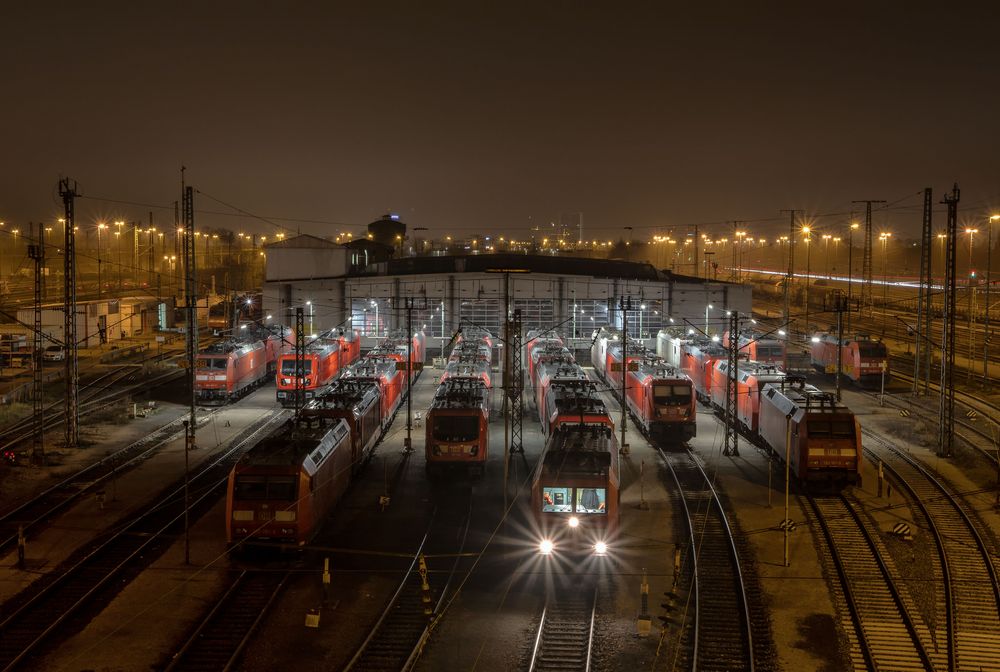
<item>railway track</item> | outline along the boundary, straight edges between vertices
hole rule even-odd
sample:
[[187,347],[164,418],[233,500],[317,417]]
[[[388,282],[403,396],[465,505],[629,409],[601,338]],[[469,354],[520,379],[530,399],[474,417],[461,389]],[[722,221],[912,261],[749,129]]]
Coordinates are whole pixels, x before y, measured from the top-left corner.
[[[125,470],[140,463],[164,445],[182,436],[181,418],[166,424],[152,433],[127,446],[76,472],[11,510],[0,516],[0,553],[6,550],[16,543],[19,529],[27,534],[40,527],[58,513],[76,501],[83,495],[96,489],[103,484],[117,477]],[[199,418],[199,426],[208,421],[208,415]]]
[[1000,640],[995,633],[1000,619],[1000,586],[992,555],[968,506],[925,468],[877,434],[863,429],[866,440],[880,448],[868,451],[889,468],[901,485],[908,490],[926,518],[938,543],[943,570],[946,605],[945,629],[949,655],[949,669],[989,669],[1000,659]]
[[688,550],[683,562],[690,581],[691,598],[684,629],[688,669],[704,670],[755,670],[753,637],[746,592],[742,577],[738,552],[723,506],[709,478],[695,458],[688,453],[660,452],[672,475],[688,527]]
[[285,587],[292,573],[285,571],[266,571],[244,570],[234,580],[206,617],[175,655],[164,672],[210,672],[235,669],[249,640]]
[[[101,410],[120,399],[133,393],[147,391],[153,387],[177,377],[180,370],[168,371],[152,377],[148,377],[120,389],[110,390],[112,386],[125,380],[138,378],[142,372],[133,365],[106,374],[88,384],[86,391],[80,401],[79,411],[81,416]],[[0,451],[11,450],[33,438],[34,426],[33,418],[29,416],[13,423],[0,432]],[[60,401],[45,407],[44,414],[46,431],[65,423],[64,403]]]
[[870,670],[890,669],[897,670],[931,670],[935,667],[924,645],[929,636],[925,629],[921,637],[875,539],[852,505],[842,495],[822,499],[810,497],[809,501],[822,529],[834,568],[838,576],[847,612],[854,627],[851,656],[856,667],[864,667]]
[[535,638],[528,672],[590,672],[591,666],[598,587],[596,582],[591,580],[582,585],[552,587],[547,595]]
[[[472,517],[473,490],[469,488],[455,495],[463,498],[460,507],[457,502],[449,512],[434,511],[428,529],[403,574],[403,578],[365,640],[344,668],[344,672],[397,672],[411,669],[419,657],[432,631],[440,622],[447,608],[446,600],[451,592],[452,583],[458,575],[463,551]],[[430,549],[436,549],[439,555],[455,557],[444,585],[432,585],[427,577],[430,570],[424,562],[424,554]],[[457,550],[447,545],[454,536],[456,528],[462,531]],[[444,520],[437,520],[440,514]]]
[[[7,672],[27,662],[55,633],[68,634],[81,627],[89,615],[102,609],[125,586],[167,549],[182,528],[185,515],[184,486],[182,481],[170,487],[154,502],[105,538],[76,554],[62,567],[35,582],[29,589],[6,604],[0,627],[0,670]],[[212,506],[221,494],[232,466],[242,453],[285,415],[279,411],[267,415],[246,429],[204,467],[191,475],[188,509],[195,518]]]

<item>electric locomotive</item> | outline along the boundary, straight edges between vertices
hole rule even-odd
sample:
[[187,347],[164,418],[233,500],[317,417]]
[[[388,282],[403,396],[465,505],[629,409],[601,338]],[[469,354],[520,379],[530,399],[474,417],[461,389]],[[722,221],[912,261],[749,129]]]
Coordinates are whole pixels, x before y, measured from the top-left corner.
[[314,537],[350,483],[352,459],[350,429],[343,419],[304,417],[288,422],[244,454],[231,471],[227,487],[227,543],[231,545],[246,541],[304,545]]

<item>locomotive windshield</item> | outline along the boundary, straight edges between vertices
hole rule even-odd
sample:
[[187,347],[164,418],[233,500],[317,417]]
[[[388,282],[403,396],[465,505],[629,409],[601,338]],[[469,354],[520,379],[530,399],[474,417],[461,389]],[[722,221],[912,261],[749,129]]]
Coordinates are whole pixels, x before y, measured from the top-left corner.
[[438,441],[451,442],[475,441],[479,435],[479,416],[435,416],[433,426],[433,438]]
[[[293,376],[296,375],[296,360],[292,359],[286,359],[282,361],[282,366],[281,373],[284,375],[289,375]],[[307,360],[301,362],[303,374],[308,375],[312,373],[312,360]]]
[[225,358],[200,358],[198,362],[198,368],[206,369],[223,370],[227,370],[228,360]]
[[234,490],[234,500],[296,500],[296,490],[297,478],[293,476],[261,476],[237,475]]
[[783,348],[779,345],[758,345],[757,350],[757,355],[758,359],[762,359],[766,357],[783,357]]
[[863,342],[858,345],[860,355],[863,357],[886,357],[886,348],[884,344],[877,342]]
[[674,385],[660,384],[653,386],[654,403],[658,405],[683,405],[689,403],[691,399],[691,387],[688,385]]
[[606,513],[606,488],[580,488],[545,486],[542,491],[542,511],[550,513],[569,513],[600,514]]

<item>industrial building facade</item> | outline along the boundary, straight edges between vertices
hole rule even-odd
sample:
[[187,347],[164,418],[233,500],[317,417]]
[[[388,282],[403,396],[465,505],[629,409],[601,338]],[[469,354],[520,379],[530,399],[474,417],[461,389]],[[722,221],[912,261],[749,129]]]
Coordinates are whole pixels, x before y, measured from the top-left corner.
[[462,326],[477,325],[499,335],[507,307],[521,311],[523,329],[555,329],[565,337],[590,340],[593,330],[606,325],[622,326],[621,300],[632,302],[627,315],[629,335],[650,340],[663,325],[690,326],[715,332],[725,330],[726,311],[751,312],[750,286],[676,275],[639,263],[542,255],[497,254],[441,257],[410,257],[360,266],[355,252],[345,247],[313,236],[300,236],[268,246],[263,308],[273,321],[292,325],[296,308],[303,308],[306,334],[317,334],[336,327],[357,329],[363,334],[365,347],[397,328],[405,328],[408,311],[414,329],[424,329],[431,347],[439,346]]

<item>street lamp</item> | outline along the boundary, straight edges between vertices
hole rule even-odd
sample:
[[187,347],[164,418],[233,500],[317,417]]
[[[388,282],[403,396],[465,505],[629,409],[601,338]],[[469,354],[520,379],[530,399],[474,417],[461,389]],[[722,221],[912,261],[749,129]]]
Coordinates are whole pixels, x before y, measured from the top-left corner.
[[974,289],[973,282],[975,278],[975,273],[973,265],[973,252],[974,236],[978,233],[978,229],[974,228],[966,228],[965,233],[969,235],[969,259],[967,281],[967,304],[968,320],[969,342],[969,356],[967,381],[971,381],[973,365],[972,359],[975,336],[973,332],[973,328],[975,323],[973,311],[974,305],[973,299],[974,295]]
[[990,327],[991,319],[990,321],[991,306],[990,302],[991,280],[992,227],[993,222],[1000,220],[1000,215],[993,215],[988,218],[987,227],[987,269],[985,295],[985,304],[984,355],[983,363],[984,377],[984,384],[991,379],[988,375],[988,362],[989,348],[991,340]]
[[825,270],[825,274],[829,280],[830,277],[829,252],[829,243],[832,238],[832,234],[823,234],[822,238],[824,242]]
[[709,332],[709,311],[713,309],[713,306],[710,304],[706,305],[705,318],[705,335],[708,336]]
[[[848,232],[848,305],[850,306],[852,299],[853,275],[853,233],[860,228],[860,223],[852,222],[849,227]],[[850,330],[851,310],[847,311],[847,329]]]
[[883,249],[883,301],[882,305],[883,313],[883,336],[886,330],[887,313],[886,309],[887,301],[887,244],[892,235],[890,232],[884,232],[880,234],[879,239],[881,241]]
[[379,337],[379,308],[378,303],[374,300],[371,301],[371,306],[374,307],[375,313],[375,337]]
[[98,292],[97,297],[99,302],[101,299],[102,288],[101,275],[101,268],[102,264],[101,253],[101,231],[109,227],[103,223],[99,223],[97,227],[97,270]]
[[803,226],[801,230],[803,234],[806,247],[806,263],[805,292],[805,310],[804,312],[806,333],[810,331],[809,320],[810,295],[809,297],[811,266],[810,256],[811,244],[811,230],[809,226]]
[[640,304],[639,327],[639,339],[641,340],[643,337],[643,315],[646,308],[646,304],[642,303],[644,304]]

